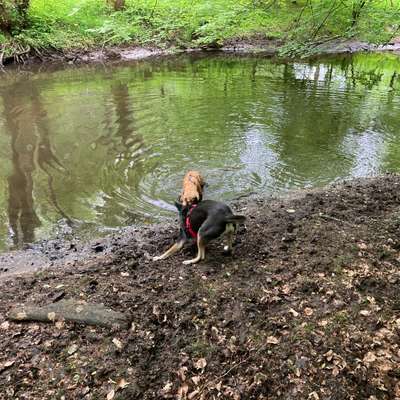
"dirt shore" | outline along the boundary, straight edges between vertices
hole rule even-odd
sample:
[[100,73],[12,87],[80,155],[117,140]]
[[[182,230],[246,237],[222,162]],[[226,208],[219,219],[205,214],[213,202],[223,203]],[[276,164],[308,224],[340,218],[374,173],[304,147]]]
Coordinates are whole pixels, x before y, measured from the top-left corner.
[[[264,36],[256,35],[253,37],[245,39],[241,38],[228,40],[219,47],[189,48],[166,47],[162,48],[153,47],[129,46],[122,47],[118,46],[108,47],[102,47],[97,49],[87,50],[76,49],[64,52],[51,50],[45,51],[39,55],[34,52],[26,54],[18,59],[27,63],[50,62],[71,63],[69,64],[91,63],[140,60],[155,57],[162,57],[185,53],[216,51],[241,55],[254,55],[277,56],[284,43],[283,41],[267,39]],[[344,39],[340,38],[336,39],[323,41],[313,45],[312,56],[317,56],[363,52],[370,52],[383,51],[400,53],[400,37],[396,37],[389,43],[382,45],[377,45],[354,39]],[[12,57],[2,60],[6,64],[11,64],[16,60]]]
[[[260,199],[239,202],[234,208],[249,217],[246,225],[238,232],[234,256],[224,256],[218,241],[209,248],[207,260],[195,266],[184,266],[181,261],[193,255],[194,249],[189,246],[184,252],[161,262],[151,262],[151,256],[164,250],[177,234],[173,223],[133,232],[131,236],[107,238],[91,250],[95,257],[21,276],[7,276],[0,281],[0,399],[173,399],[400,399],[400,238],[400,176],[388,175],[378,178],[357,180],[320,190],[299,193],[287,199]],[[53,323],[26,322],[18,323],[6,319],[10,309],[17,305],[42,305],[56,303],[62,300],[74,299],[104,305],[127,316],[131,322],[129,329],[117,330],[58,321]]]

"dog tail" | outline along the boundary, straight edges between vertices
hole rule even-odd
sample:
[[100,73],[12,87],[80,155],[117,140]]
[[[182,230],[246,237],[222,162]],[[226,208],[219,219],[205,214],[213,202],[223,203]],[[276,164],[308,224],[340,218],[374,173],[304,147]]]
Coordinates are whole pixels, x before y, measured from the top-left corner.
[[232,223],[237,224],[244,223],[244,222],[246,219],[246,217],[241,215],[232,215],[226,218],[226,220],[227,223]]

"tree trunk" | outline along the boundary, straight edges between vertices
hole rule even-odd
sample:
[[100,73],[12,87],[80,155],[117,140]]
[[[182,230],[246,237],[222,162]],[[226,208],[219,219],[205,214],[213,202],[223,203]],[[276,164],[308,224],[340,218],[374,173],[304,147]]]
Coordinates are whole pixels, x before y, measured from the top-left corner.
[[120,11],[124,9],[125,7],[125,0],[108,0],[108,3],[113,7],[114,11]]
[[14,29],[18,29],[26,27],[28,19],[29,0],[0,0],[0,31],[7,34],[11,34]]
[[28,18],[27,17],[29,6],[29,0],[17,0],[16,3],[16,8],[18,13],[18,17],[20,21],[20,27],[26,27]]
[[11,29],[11,24],[10,17],[7,11],[6,5],[2,2],[0,4],[0,31],[4,33],[10,33]]
[[351,26],[354,27],[357,23],[362,11],[368,0],[360,0],[358,4],[354,4],[353,6],[352,13],[352,22]]

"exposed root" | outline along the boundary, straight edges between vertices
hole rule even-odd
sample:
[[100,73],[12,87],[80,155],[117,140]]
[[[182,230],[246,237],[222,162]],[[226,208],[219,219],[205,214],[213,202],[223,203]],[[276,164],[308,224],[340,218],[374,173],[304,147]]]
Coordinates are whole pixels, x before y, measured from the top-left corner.
[[11,41],[6,44],[0,45],[0,68],[2,68],[5,64],[13,61],[16,63],[21,64],[25,63],[28,59],[31,52],[31,46],[27,44],[18,43],[18,42]]
[[4,48],[2,45],[0,48],[1,49],[0,52],[0,69],[3,69],[3,65],[4,53]]

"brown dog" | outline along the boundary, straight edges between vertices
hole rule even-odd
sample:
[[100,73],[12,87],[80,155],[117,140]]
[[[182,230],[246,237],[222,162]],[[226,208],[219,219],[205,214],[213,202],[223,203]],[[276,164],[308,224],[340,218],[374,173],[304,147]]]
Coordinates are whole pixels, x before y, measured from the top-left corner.
[[186,207],[199,202],[202,200],[203,190],[205,183],[204,179],[198,171],[191,170],[193,171],[188,171],[184,177],[183,182],[183,187],[182,192],[179,198],[180,202],[184,208]]

